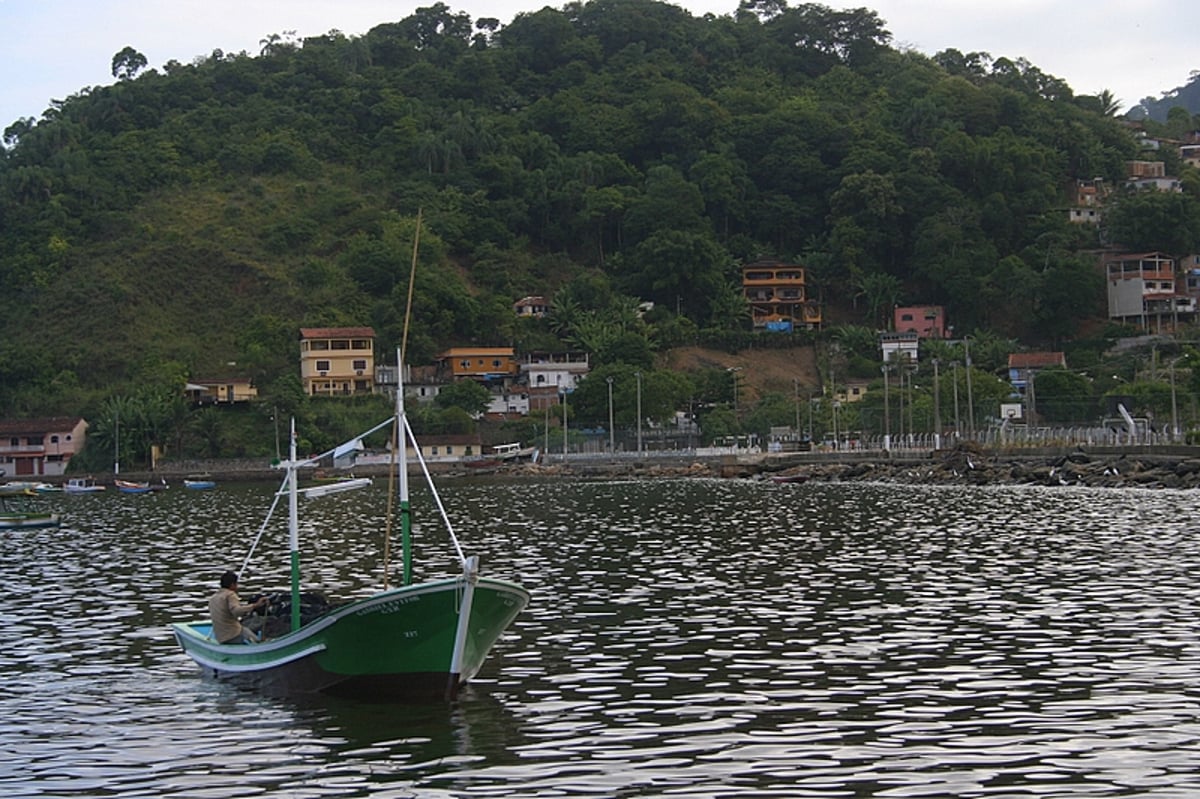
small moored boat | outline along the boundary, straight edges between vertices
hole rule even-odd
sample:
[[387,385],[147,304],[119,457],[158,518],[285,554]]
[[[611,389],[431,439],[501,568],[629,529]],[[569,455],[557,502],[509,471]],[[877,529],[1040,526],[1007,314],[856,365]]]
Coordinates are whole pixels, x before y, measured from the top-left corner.
[[70,478],[63,486],[64,493],[74,494],[97,493],[105,490],[105,486],[96,483],[93,477],[88,477]]
[[42,510],[28,504],[28,498],[37,496],[37,492],[28,488],[7,486],[0,486],[0,530],[30,529],[56,527],[60,526],[60,519],[57,513]]
[[170,488],[164,479],[157,483],[146,481],[129,481],[121,479],[115,479],[114,484],[119,491],[130,494],[141,494],[164,490]]

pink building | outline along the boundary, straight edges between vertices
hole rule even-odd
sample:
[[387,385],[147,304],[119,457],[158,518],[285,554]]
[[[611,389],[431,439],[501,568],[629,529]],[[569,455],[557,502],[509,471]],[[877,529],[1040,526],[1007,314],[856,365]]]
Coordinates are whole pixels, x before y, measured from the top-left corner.
[[6,479],[31,476],[63,476],[72,456],[81,451],[85,443],[88,423],[80,417],[55,417],[51,418],[0,421],[0,467],[4,472]]
[[940,306],[908,306],[894,308],[894,332],[909,332],[916,333],[919,338],[927,338],[940,339],[946,338],[946,326],[944,308]]

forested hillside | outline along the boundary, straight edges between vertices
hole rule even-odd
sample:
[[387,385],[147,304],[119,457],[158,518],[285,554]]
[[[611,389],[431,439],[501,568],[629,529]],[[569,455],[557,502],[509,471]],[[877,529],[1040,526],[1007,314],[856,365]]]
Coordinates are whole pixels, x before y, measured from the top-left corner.
[[[1075,97],[1067,85],[1026,62],[950,50],[933,57],[898,50],[873,11],[748,2],[724,16],[697,18],[676,7],[648,0],[600,0],[499,19],[472,20],[440,3],[359,36],[265,37],[261,54],[221,53],[152,71],[134,43],[113,58],[114,85],[85,90],[5,129],[0,189],[0,416],[85,411],[134,385],[165,384],[230,368],[255,376],[265,397],[294,391],[296,330],[302,325],[371,324],[383,352],[399,343],[418,212],[422,219],[410,361],[420,363],[454,343],[554,346],[561,338],[592,353],[594,364],[648,363],[657,349],[705,340],[739,341],[749,322],[737,286],[739,262],[763,256],[796,259],[808,268],[813,293],[866,328],[883,326],[893,302],[944,303],[957,332],[986,331],[1032,344],[1060,343],[1103,312],[1103,284],[1087,252],[1105,240],[1190,251],[1200,236],[1194,179],[1172,202],[1137,206],[1102,231],[1066,223],[1066,189],[1077,177],[1119,184],[1126,159],[1144,157],[1103,97]],[[554,297],[554,315],[540,324],[514,320],[510,303],[529,293]],[[645,319],[633,312],[640,300],[656,303]]]

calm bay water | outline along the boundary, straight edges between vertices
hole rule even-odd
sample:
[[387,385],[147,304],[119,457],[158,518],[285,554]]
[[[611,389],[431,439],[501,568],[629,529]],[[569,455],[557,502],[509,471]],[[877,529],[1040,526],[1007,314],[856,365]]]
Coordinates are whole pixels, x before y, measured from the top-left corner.
[[[1194,518],[1198,493],[1016,488],[965,488],[642,480],[624,482],[447,483],[441,491],[467,551],[482,554],[485,573],[525,583],[535,598],[461,700],[451,706],[374,704],[322,698],[272,700],[207,679],[175,646],[165,625],[175,618],[200,617],[220,570],[240,567],[274,487],[260,484],[143,495],[55,496],[44,500],[64,513],[63,529],[5,533],[0,556],[9,598],[0,614],[0,795],[18,797],[936,797],[1200,796],[1200,543]],[[383,503],[379,487],[306,506],[305,579],[336,595],[378,575],[380,532],[363,513]],[[282,587],[287,575],[281,519],[267,530],[243,582],[243,594]],[[438,576],[454,568],[444,533],[420,514],[419,576]],[[331,531],[369,527],[363,538]]]

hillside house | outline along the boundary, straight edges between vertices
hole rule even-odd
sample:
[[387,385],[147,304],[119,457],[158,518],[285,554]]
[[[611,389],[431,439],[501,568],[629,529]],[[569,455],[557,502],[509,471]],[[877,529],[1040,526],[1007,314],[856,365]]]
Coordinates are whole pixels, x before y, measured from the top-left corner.
[[436,357],[436,380],[448,382],[461,379],[473,379],[486,384],[504,384],[517,376],[519,372],[513,347],[456,347],[445,351]]
[[513,308],[515,314],[519,317],[524,317],[541,318],[550,312],[550,306],[548,301],[545,297],[539,296],[527,296],[514,303]]
[[1161,332],[1165,326],[1172,328],[1183,318],[1190,318],[1195,314],[1196,298],[1177,289],[1176,260],[1160,252],[1136,254],[1118,254],[1107,257],[1103,262],[1107,291],[1108,316],[1113,319],[1137,325],[1148,331]]
[[883,363],[910,363],[914,364],[918,362],[919,340],[917,333],[912,331],[896,332],[888,332],[880,333],[880,347]]
[[805,271],[802,266],[768,259],[742,265],[742,286],[744,295],[750,306],[754,328],[786,332],[798,327],[815,328],[821,324],[822,317],[819,305],[808,297]]
[[0,467],[7,479],[40,476],[62,476],[66,471],[72,457],[83,449],[86,442],[87,422],[80,417],[52,417],[36,419],[0,421]]
[[915,306],[895,307],[894,312],[893,327],[896,332],[915,332],[919,338],[934,339],[942,339],[946,338],[947,329],[944,308],[940,306],[925,305],[927,306]]
[[479,456],[483,454],[483,446],[479,433],[471,434],[439,435],[422,436],[420,443],[421,455],[427,462],[448,461],[455,461]]
[[858,402],[865,398],[868,390],[869,381],[863,380],[847,380],[843,386],[834,390],[833,395],[834,400],[845,403]]
[[338,328],[301,328],[300,333],[300,364],[302,385],[306,394],[320,396],[344,396],[374,393],[374,330],[369,327],[342,327]]
[[208,378],[192,378],[185,384],[184,391],[189,400],[195,404],[232,404],[252,401],[258,398],[258,392],[250,377],[227,376]]
[[1029,385],[1038,371],[1051,368],[1066,368],[1065,354],[1061,352],[1026,352],[1022,353],[1010,353],[1008,361],[1009,382],[1020,395],[1026,395]]
[[583,352],[532,352],[523,356],[519,365],[520,373],[527,387],[529,411],[540,411],[560,403],[560,394],[574,390],[578,383],[590,370],[588,354]]
[[[404,378],[405,402],[414,401],[421,404],[429,404],[434,402],[440,391],[446,384],[436,380],[436,366],[418,366],[406,365]],[[377,390],[394,400],[398,382],[396,364],[378,364],[375,369],[375,382]]]
[[1102,207],[1109,193],[1109,188],[1102,178],[1098,177],[1090,180],[1075,180],[1068,185],[1067,190],[1069,206],[1067,210],[1068,214],[1068,221],[1075,223],[1098,225],[1102,219]]
[[1126,187],[1142,191],[1153,191],[1182,192],[1182,187],[1178,177],[1168,176],[1165,172],[1165,163],[1161,161],[1128,161],[1126,165],[1127,176],[1125,182]]

